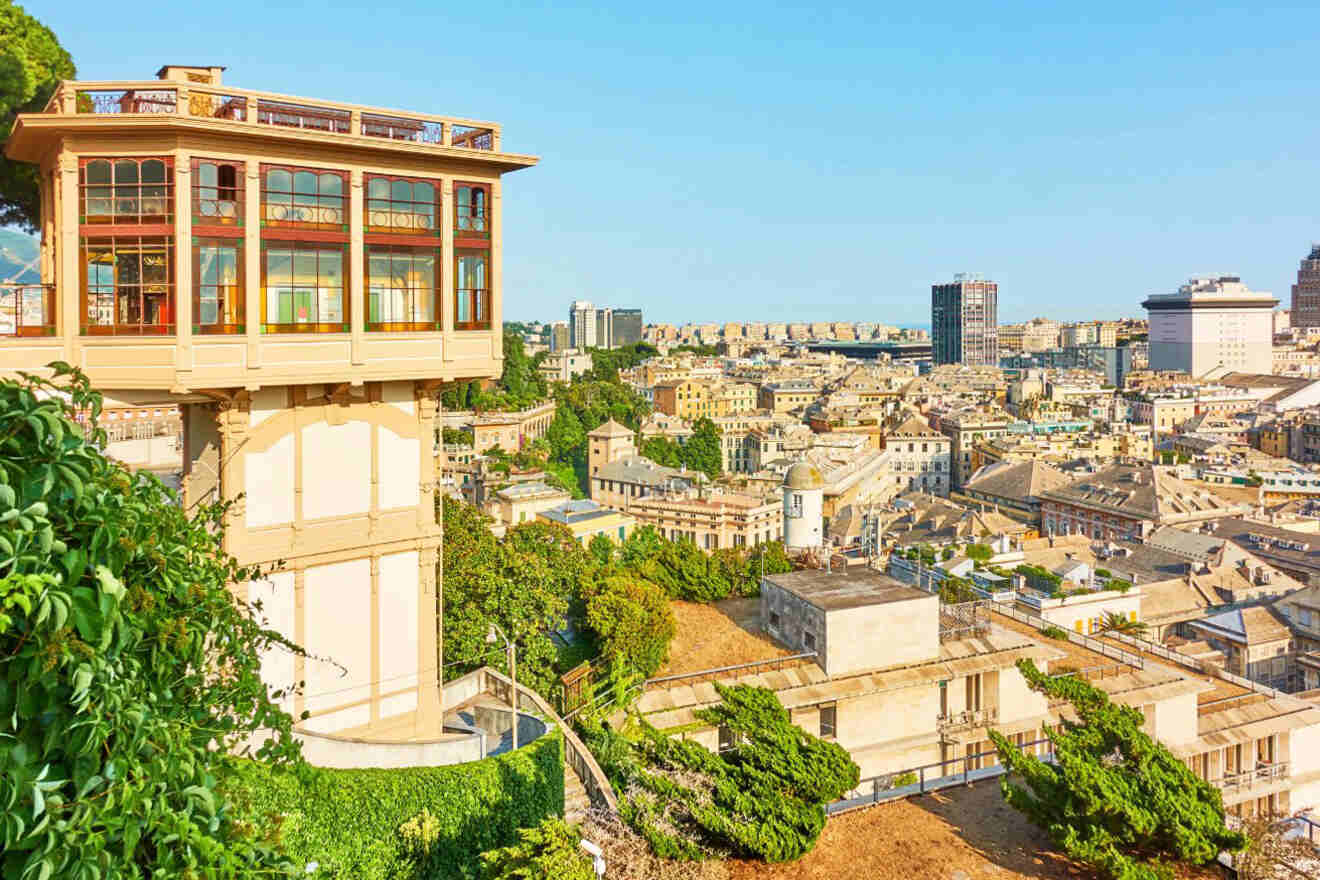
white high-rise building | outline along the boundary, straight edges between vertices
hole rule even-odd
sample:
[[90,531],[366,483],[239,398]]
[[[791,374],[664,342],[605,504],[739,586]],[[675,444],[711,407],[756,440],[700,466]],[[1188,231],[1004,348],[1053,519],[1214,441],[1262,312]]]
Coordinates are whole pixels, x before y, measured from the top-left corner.
[[1212,371],[1270,374],[1272,367],[1272,312],[1278,302],[1270,293],[1250,290],[1237,276],[1191,278],[1174,293],[1150,295],[1142,304],[1149,313],[1149,369],[1183,371],[1199,378]]
[[597,346],[597,311],[591,301],[575,301],[570,305],[569,316],[570,346],[579,350]]

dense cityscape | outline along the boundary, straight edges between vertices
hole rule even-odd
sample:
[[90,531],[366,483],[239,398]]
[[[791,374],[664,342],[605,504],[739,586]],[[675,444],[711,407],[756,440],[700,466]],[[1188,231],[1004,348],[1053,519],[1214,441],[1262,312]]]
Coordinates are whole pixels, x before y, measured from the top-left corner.
[[54,31],[18,6],[0,3],[0,653],[0,862],[5,880],[306,877],[340,880],[807,880],[844,875],[980,880],[1281,880],[1320,876],[1320,244],[1299,248],[1294,285],[1277,297],[1236,273],[1130,278],[1126,303],[1026,303],[997,272],[930,273],[919,326],[897,296],[878,296],[841,322],[777,302],[755,309],[647,298],[588,276],[575,295],[506,296],[506,268],[535,231],[510,204],[526,177],[562,174],[499,123],[244,87],[223,65],[170,64],[111,80],[81,75]]

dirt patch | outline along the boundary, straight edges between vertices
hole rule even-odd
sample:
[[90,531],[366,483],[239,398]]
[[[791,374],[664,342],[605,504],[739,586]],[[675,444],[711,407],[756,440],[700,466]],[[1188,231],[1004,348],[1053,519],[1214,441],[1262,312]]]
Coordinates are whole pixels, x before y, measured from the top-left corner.
[[670,645],[669,662],[656,674],[660,676],[687,673],[784,656],[793,653],[777,643],[759,629],[759,599],[733,599],[710,604],[676,601],[670,602],[677,622],[676,634]]
[[[1004,804],[997,782],[983,782],[971,787],[948,789],[938,793],[855,811],[830,819],[814,850],[796,862],[774,865],[751,862],[729,862],[729,880],[835,880],[839,878],[903,878],[907,880],[1087,880],[1096,880],[1097,875],[1059,853],[1046,836],[1016,811]],[[1209,880],[1221,876],[1211,868],[1177,875],[1184,880]]]

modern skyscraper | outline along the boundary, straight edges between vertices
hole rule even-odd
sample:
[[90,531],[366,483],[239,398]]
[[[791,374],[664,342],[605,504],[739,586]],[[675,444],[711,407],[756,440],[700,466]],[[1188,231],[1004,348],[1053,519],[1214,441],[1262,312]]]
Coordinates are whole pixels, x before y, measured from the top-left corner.
[[1200,377],[1217,368],[1226,371],[1268,374],[1272,371],[1272,310],[1279,303],[1269,293],[1251,290],[1236,276],[1221,276],[1216,278],[1192,278],[1174,293],[1149,296],[1142,304],[1149,313],[1149,367],[1153,370],[1174,370]]
[[590,301],[575,301],[570,305],[569,316],[570,342],[572,347],[582,350],[588,347],[597,347],[597,322],[596,309]]
[[1320,326],[1320,243],[1314,243],[1308,257],[1301,261],[1296,283],[1292,288],[1292,296],[1290,322],[1292,327],[1303,328]]
[[633,344],[642,340],[643,320],[642,309],[613,309],[611,336],[614,348]]
[[997,284],[974,274],[958,273],[952,283],[932,285],[931,315],[933,360],[935,364],[998,365]]
[[549,329],[549,350],[552,352],[557,352],[571,347],[571,336],[568,322],[559,321],[552,324]]

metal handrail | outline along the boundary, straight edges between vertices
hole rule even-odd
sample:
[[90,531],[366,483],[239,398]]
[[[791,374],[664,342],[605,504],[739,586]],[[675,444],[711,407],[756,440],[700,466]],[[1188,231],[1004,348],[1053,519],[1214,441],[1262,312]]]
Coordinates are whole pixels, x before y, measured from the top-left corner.
[[691,679],[706,679],[710,677],[728,677],[728,673],[737,673],[746,674],[750,669],[775,666],[772,671],[779,671],[785,662],[813,659],[819,655],[817,651],[808,651],[774,658],[691,672],[651,678],[644,681],[641,686],[643,690],[652,685],[670,684]]
[[998,721],[998,707],[986,707],[981,709],[972,709],[946,713],[937,716],[937,730],[942,730],[967,726],[978,726],[988,723],[994,723]]
[[1253,788],[1261,782],[1290,777],[1290,770],[1288,762],[1277,762],[1275,763],[1262,763],[1254,768],[1225,775],[1217,779],[1207,780],[1210,784],[1227,792],[1236,793]]
[[[565,720],[559,716],[543,697],[519,683],[515,685],[508,677],[490,667],[482,667],[481,672],[488,681],[484,684],[491,692],[515,686],[520,698],[525,698],[541,713],[556,723],[563,733],[565,749],[565,761],[579,777],[590,796],[599,803],[603,803],[610,812],[618,812],[618,800],[606,776],[594,757]],[[489,685],[493,681],[499,688]]]

